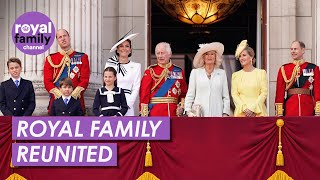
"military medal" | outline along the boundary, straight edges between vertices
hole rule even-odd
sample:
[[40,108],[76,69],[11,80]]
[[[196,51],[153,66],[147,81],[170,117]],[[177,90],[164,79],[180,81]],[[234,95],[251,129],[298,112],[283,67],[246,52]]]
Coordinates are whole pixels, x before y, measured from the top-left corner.
[[79,72],[79,69],[76,65],[73,69],[74,72],[77,73]]
[[178,88],[180,88],[180,82],[178,81],[176,81],[175,86]]
[[72,73],[70,73],[70,77],[72,80],[75,76],[75,75],[72,71]]
[[309,89],[312,90],[313,90],[313,84],[311,84],[315,81],[314,80],[313,76],[310,76],[308,79],[308,80],[310,83]]
[[314,72],[313,69],[303,69],[303,76],[314,76]]
[[177,89],[175,88],[173,88],[172,91],[176,96],[177,93]]

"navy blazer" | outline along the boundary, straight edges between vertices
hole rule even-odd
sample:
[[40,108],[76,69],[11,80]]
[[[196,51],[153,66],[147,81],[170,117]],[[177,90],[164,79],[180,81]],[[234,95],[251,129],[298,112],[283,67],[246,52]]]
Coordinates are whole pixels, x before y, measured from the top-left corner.
[[35,94],[33,85],[31,81],[21,78],[19,86],[17,88],[16,86],[12,79],[10,78],[11,79],[5,81],[1,83],[0,90],[0,108],[3,115],[8,116],[31,116],[34,111],[35,107]]
[[66,106],[61,96],[60,98],[54,100],[51,107],[50,112],[50,116],[83,116],[84,114],[81,107],[80,100],[77,100],[72,97],[70,99],[67,105]]

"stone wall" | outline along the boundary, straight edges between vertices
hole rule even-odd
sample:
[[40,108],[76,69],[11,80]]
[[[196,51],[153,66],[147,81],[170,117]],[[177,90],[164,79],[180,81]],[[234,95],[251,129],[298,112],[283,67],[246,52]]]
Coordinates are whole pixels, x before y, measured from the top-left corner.
[[315,63],[315,47],[316,43],[315,38],[315,28],[313,24],[315,20],[314,15],[314,9],[315,1],[311,0],[270,0],[269,17],[269,40],[270,44],[269,51],[269,93],[269,115],[272,116],[275,114],[274,107],[274,103],[276,87],[276,83],[277,75],[278,71],[282,64],[289,63],[291,60],[290,50],[291,42],[295,40],[299,40],[303,41],[306,45],[306,52],[304,58],[308,61]]

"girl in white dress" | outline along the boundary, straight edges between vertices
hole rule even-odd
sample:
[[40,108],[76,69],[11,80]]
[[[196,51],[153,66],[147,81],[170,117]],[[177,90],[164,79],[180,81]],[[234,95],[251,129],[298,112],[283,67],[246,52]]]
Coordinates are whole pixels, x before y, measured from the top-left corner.
[[129,58],[132,54],[132,47],[131,40],[139,34],[129,34],[131,35],[126,35],[122,38],[111,48],[110,52],[115,51],[116,55],[108,59],[106,63],[105,68],[110,67],[114,67],[117,72],[117,86],[123,89],[125,93],[127,102],[129,108],[125,116],[135,116],[134,111],[134,104],[137,97],[139,93],[141,78],[141,64],[133,62]]

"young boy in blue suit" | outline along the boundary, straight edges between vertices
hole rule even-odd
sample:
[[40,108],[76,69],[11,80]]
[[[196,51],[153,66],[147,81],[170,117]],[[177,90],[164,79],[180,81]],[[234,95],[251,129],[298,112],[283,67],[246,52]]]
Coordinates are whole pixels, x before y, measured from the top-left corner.
[[65,78],[60,81],[59,88],[62,94],[63,95],[59,98],[54,100],[51,107],[50,112],[50,116],[83,116],[84,114],[81,107],[80,101],[73,98],[71,95],[72,92],[74,87],[73,86],[72,80],[69,78]]
[[11,78],[1,83],[0,88],[0,109],[4,116],[31,116],[34,111],[35,107],[35,94],[33,85],[31,81],[21,78],[20,75],[22,68],[20,59],[13,57],[7,61],[8,72],[11,74]]

